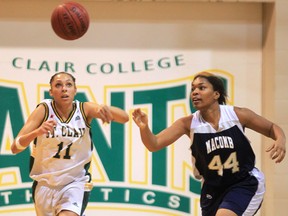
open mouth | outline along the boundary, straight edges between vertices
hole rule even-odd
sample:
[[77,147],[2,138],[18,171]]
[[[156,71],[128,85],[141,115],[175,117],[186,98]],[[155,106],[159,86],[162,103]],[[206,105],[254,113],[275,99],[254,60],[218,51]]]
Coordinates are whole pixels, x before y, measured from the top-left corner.
[[61,98],[66,99],[64,98],[69,98],[69,96],[67,95],[62,95]]

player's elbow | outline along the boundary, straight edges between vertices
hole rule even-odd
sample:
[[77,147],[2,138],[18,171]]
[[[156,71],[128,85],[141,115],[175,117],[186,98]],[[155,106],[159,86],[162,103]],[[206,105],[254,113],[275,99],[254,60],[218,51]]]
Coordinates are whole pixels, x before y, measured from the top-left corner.
[[148,151],[151,152],[156,152],[160,150],[161,148],[158,147],[154,145],[145,145]]
[[129,116],[126,112],[126,115],[123,116],[123,123],[125,123],[129,121]]
[[16,145],[12,145],[10,151],[11,149],[12,154],[16,154],[20,151],[14,146]]
[[147,148],[149,152],[157,152],[158,150],[154,148]]

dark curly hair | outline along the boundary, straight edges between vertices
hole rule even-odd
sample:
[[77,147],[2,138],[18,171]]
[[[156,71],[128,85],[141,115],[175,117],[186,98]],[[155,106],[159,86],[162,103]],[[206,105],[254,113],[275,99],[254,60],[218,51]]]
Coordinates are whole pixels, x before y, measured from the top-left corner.
[[209,81],[208,82],[212,84],[213,88],[213,90],[219,92],[220,96],[218,99],[218,103],[221,104],[226,104],[227,94],[226,90],[224,86],[224,84],[221,78],[218,77],[211,73],[204,71],[205,72],[201,72],[197,74],[196,74],[193,80],[193,81],[199,77],[204,78]]

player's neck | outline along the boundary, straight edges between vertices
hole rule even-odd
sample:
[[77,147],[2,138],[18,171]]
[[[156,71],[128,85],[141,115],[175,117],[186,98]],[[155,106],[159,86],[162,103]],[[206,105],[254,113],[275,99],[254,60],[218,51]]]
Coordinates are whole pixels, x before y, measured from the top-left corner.
[[72,103],[70,104],[65,105],[64,103],[64,105],[60,105],[56,103],[55,102],[55,107],[57,112],[61,117],[61,118],[65,120],[68,119],[69,116],[73,109],[73,105]]
[[200,112],[201,116],[204,120],[205,121],[212,125],[212,128],[213,126],[216,130],[218,127],[221,115],[220,108],[219,104],[215,105],[217,106],[212,106],[205,110],[203,110]]

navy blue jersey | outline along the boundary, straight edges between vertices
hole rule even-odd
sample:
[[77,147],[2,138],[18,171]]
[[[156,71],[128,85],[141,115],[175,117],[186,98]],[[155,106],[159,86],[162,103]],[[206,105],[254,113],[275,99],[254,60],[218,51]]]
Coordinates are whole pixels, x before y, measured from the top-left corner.
[[249,141],[245,135],[241,124],[235,112],[233,106],[224,105],[220,105],[221,116],[219,122],[219,127],[217,131],[207,122],[202,118],[199,111],[197,111],[193,114],[193,118],[191,124],[191,138],[192,142],[191,146],[192,154],[192,159],[194,166],[194,175],[198,178],[203,178],[206,184],[217,186],[224,185],[229,185],[234,183],[245,177],[255,166],[255,156]]

